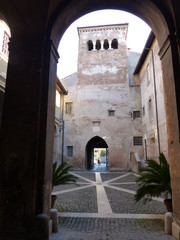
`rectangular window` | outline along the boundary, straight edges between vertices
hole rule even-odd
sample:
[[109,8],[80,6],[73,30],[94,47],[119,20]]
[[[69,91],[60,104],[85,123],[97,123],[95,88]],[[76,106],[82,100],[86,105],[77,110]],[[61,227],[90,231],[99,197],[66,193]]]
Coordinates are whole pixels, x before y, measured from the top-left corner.
[[108,115],[111,116],[115,116],[115,110],[108,110]]
[[72,102],[66,102],[65,105],[65,113],[70,115],[71,113],[72,115]]
[[138,118],[140,118],[140,111],[133,111],[133,119]]
[[142,146],[142,137],[138,137],[140,136],[136,137],[133,137],[133,142],[134,146]]
[[67,157],[73,157],[73,146],[67,146]]

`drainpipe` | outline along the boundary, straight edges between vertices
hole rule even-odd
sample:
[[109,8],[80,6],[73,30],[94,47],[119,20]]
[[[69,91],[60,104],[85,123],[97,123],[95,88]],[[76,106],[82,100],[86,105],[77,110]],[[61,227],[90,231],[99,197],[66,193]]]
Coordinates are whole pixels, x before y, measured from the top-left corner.
[[151,48],[146,48],[146,47],[143,49],[150,50],[151,50],[152,61],[153,71],[153,78],[154,88],[155,104],[156,117],[157,133],[158,149],[158,153],[160,156],[160,141],[159,126],[158,112],[157,101],[157,97],[156,84],[156,80],[155,69],[154,60],[154,56],[153,49]]
[[64,121],[64,94],[63,92],[63,96],[62,111],[62,142],[61,157],[61,162],[65,161],[64,160],[64,124],[65,126]]

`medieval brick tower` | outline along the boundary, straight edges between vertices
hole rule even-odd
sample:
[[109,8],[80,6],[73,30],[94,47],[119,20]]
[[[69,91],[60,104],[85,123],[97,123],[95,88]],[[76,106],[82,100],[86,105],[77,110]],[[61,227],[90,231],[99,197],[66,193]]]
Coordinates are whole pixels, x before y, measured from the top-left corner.
[[79,46],[78,69],[77,73],[65,78],[63,81],[68,90],[68,95],[65,99],[65,120],[66,124],[65,133],[65,149],[66,155],[65,160],[76,167],[87,168],[91,168],[93,159],[93,148],[106,148],[108,153],[108,162],[110,170],[126,169],[131,166],[130,153],[136,151],[141,157],[143,153],[140,111],[140,91],[139,84],[134,81],[130,70],[132,69],[131,59],[128,59],[128,50],[126,44],[126,40],[128,24],[119,24],[117,25],[112,25],[89,27],[84,27],[78,28],[79,40]]

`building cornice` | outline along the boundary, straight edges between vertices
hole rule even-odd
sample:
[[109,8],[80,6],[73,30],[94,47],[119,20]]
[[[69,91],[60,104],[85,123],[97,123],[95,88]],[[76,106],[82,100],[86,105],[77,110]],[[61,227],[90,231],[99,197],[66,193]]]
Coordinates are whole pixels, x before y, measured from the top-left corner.
[[151,31],[145,45],[142,53],[137,64],[133,74],[136,75],[134,74],[138,74],[147,56],[152,45],[155,38],[155,36],[153,32]]

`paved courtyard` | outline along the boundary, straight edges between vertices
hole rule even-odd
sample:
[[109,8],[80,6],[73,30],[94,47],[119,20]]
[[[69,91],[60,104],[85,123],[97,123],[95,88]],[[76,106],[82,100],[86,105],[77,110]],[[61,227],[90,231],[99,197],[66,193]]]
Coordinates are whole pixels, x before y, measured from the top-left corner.
[[50,240],[131,240],[173,240],[174,238],[164,233],[164,214],[166,210],[164,206],[163,199],[160,198],[146,204],[146,205],[142,202],[135,203],[134,199],[134,195],[137,187],[136,182],[137,175],[131,172],[104,172],[99,169],[99,172],[77,171],[71,172],[78,177],[77,184],[75,185],[64,185],[54,188],[54,191],[58,196],[55,207],[58,209],[59,215],[59,232],[50,235]]

